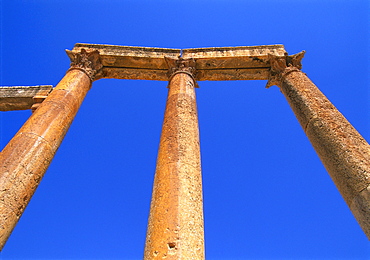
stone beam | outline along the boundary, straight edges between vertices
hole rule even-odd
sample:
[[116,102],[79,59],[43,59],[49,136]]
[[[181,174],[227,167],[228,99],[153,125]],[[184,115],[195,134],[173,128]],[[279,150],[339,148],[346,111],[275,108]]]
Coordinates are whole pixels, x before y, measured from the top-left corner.
[[23,110],[31,109],[35,110],[44,99],[49,95],[52,90],[52,85],[41,85],[39,86],[18,86],[4,87],[0,87],[0,111]]
[[168,81],[168,67],[165,58],[176,58],[180,56],[185,59],[194,59],[196,64],[196,73],[195,77],[197,81],[212,80],[267,80],[269,77],[270,64],[269,55],[284,56],[286,52],[283,45],[246,46],[238,47],[205,48],[187,49],[176,49],[156,48],[142,47],[120,46],[77,43],[71,51],[67,51],[68,56],[83,49],[99,50],[103,67],[103,78],[130,79],[157,80]]
[[269,77],[270,64],[269,55],[284,56],[286,52],[283,45],[264,45],[260,46],[252,46],[209,48],[183,49],[182,56],[185,59],[193,58],[196,62],[196,67],[197,73],[196,78],[198,81],[211,80],[223,81],[224,80],[267,80]]
[[74,53],[78,53],[82,49],[96,50],[99,51],[100,57],[103,67],[103,78],[128,79],[159,80],[168,81],[167,71],[168,73],[168,66],[164,57],[175,58],[179,57],[181,54],[181,49],[175,49],[159,48],[143,47],[119,46],[110,45],[88,44],[77,43],[71,51],[67,51],[68,56]]

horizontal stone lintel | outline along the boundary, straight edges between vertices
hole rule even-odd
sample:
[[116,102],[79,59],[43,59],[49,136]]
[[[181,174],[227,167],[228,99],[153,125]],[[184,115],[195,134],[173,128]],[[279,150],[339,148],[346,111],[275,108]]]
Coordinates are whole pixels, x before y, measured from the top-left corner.
[[175,58],[193,58],[196,62],[196,79],[200,81],[205,80],[267,80],[270,67],[269,54],[280,56],[284,56],[286,52],[283,45],[273,45],[251,46],[210,48],[182,49],[174,49],[143,47],[121,46],[77,43],[71,52],[78,52],[82,49],[99,51],[103,68],[103,78],[130,79],[157,80],[167,81],[168,77],[167,72],[169,67],[164,57]]
[[4,86],[0,87],[0,111],[24,110],[31,109],[34,104],[41,103],[49,94],[52,90],[53,86],[49,85],[42,85],[38,86]]
[[[238,80],[267,80],[269,75],[269,68],[247,69],[239,68],[237,69],[225,69],[203,70],[197,70],[196,75],[196,80],[201,81],[215,81]],[[141,69],[129,68],[109,68],[103,67],[104,78],[125,79],[153,80],[166,81],[168,80],[168,70]]]

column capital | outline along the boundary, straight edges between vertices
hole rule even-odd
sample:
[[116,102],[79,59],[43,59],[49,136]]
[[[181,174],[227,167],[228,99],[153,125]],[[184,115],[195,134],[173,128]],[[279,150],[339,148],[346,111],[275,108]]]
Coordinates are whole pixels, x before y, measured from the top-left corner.
[[87,74],[92,82],[102,77],[102,70],[103,66],[101,62],[100,55],[98,50],[90,50],[82,49],[78,52],[70,51],[71,50],[66,50],[66,52],[69,57],[71,61],[70,68],[69,70],[73,69],[77,69],[81,70]]
[[[166,62],[168,66],[168,74],[169,80],[170,82],[173,77],[173,76],[179,73],[183,73],[187,74],[192,77],[195,83],[196,83],[195,76],[196,78],[196,69],[195,67],[196,63],[194,59],[195,58],[190,58],[186,59],[179,57],[176,59],[165,57]],[[195,84],[196,86],[197,88],[197,84]]]
[[305,55],[305,51],[302,51],[298,53],[293,55],[288,55],[286,52],[284,56],[278,56],[270,54],[268,54],[269,59],[271,68],[269,78],[267,83],[266,88],[268,88],[274,85],[278,85],[279,86],[283,77],[289,73],[293,71],[299,71],[302,67],[301,61]]

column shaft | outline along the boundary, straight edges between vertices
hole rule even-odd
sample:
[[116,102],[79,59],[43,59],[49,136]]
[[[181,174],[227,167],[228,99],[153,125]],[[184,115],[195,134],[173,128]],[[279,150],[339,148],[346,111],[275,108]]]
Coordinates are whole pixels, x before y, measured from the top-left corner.
[[42,178],[73,120],[81,104],[91,85],[91,77],[81,68],[69,70],[64,77],[51,93],[35,111],[16,134],[10,141],[0,154],[0,250],[1,250],[21,216]]
[[169,89],[161,137],[154,183],[150,214],[148,226],[144,259],[204,259],[204,237],[201,170],[199,136],[196,101],[193,77],[186,73],[176,73],[169,82]]
[[370,239],[370,146],[365,140],[357,131],[305,74],[296,67],[289,66],[280,73],[281,79],[278,84],[282,92],[288,101],[297,118],[314,148],[338,189],[365,233]]

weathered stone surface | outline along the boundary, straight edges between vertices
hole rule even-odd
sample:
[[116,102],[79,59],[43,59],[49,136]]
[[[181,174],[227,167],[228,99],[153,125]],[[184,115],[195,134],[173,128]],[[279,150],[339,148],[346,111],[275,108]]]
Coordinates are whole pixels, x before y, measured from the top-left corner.
[[[204,259],[204,241],[201,173],[198,123],[194,88],[197,80],[230,80],[269,79],[268,86],[277,84],[287,99],[312,144],[339,190],[366,234],[370,238],[370,146],[300,69],[303,52],[296,55],[288,56],[282,45],[188,49],[184,50],[138,47],[86,44],[76,44],[73,50],[67,52],[71,60],[71,68],[63,79],[42,104],[48,90],[44,89],[36,94],[24,94],[27,101],[20,101],[21,95],[13,90],[14,100],[8,103],[17,103],[17,107],[38,108],[35,112],[0,154],[0,249],[1,249],[24,210],[43,176],[93,81],[100,78],[169,80],[169,90],[157,162],[144,258],[149,259],[159,258],[176,259]],[[0,101],[8,110],[11,105]]]
[[74,47],[72,51],[67,51],[70,53],[77,53],[84,49],[91,51],[95,50],[99,52],[103,68],[103,78],[130,79],[164,80],[163,81],[169,80],[166,75],[168,67],[164,57],[176,58],[181,55],[181,50],[179,49],[156,48],[144,47],[120,46],[110,45],[88,44],[77,43]]
[[195,97],[195,83],[192,77],[187,73],[175,72],[169,84],[169,89],[157,163],[147,235],[144,259],[204,259],[204,238],[202,192],[202,180],[201,175],[199,135],[196,102]]
[[23,110],[31,109],[32,107],[36,107],[35,105],[40,103],[49,95],[52,90],[52,85],[41,85],[39,86],[20,86],[4,87],[0,87],[0,111]]
[[279,56],[284,56],[286,52],[283,45],[279,44],[275,45],[269,45],[249,46],[227,47],[218,47],[198,48],[182,49],[182,57],[185,59],[192,58],[196,59],[211,58],[231,58],[250,57],[254,57],[267,58],[268,54]]
[[70,53],[78,52],[83,49],[96,50],[100,53],[101,60],[103,65],[103,73],[102,77],[106,78],[129,79],[160,80],[167,81],[168,79],[166,75],[168,68],[165,57],[174,59],[180,56],[185,59],[193,58],[196,63],[196,68],[198,72],[194,77],[198,80],[264,80],[268,79],[270,66],[269,55],[285,56],[284,45],[249,46],[235,47],[205,48],[189,49],[182,50],[178,49],[155,48],[122,46],[87,44],[77,43]]
[[366,234],[370,239],[370,202],[368,192],[368,188],[370,184],[370,146],[365,140],[347,120],[312,82],[306,75],[294,66],[290,66],[281,71],[279,86],[282,92],[287,99],[297,118],[314,148],[341,194]]
[[284,76],[292,71],[296,70],[300,70],[302,67],[301,61],[305,55],[305,51],[303,51],[297,54],[288,56],[286,52],[284,56],[279,56],[268,54],[271,68],[270,73],[266,87],[267,88],[274,85],[281,85],[282,80]]
[[98,51],[101,57],[102,65],[105,67],[139,68],[156,69],[162,69],[167,70],[168,68],[166,63],[164,59],[164,56],[172,58],[178,58],[181,54],[181,49],[175,49],[164,48],[144,47],[123,46],[111,45],[89,44],[76,43],[72,51],[73,52],[79,52],[83,49],[96,50]]
[[83,48],[77,51],[72,51],[66,50],[66,52],[70,59],[71,60],[70,69],[78,69],[84,71],[89,77],[91,81],[92,82],[97,79],[103,78],[102,77],[102,70],[103,66],[102,64],[101,57],[98,50],[90,49],[87,51]]
[[91,85],[91,77],[85,71],[83,66],[80,68],[70,69],[65,76],[46,99],[42,103],[21,128],[3,150],[0,154],[0,249],[1,250],[35,191],[65,135]]
[[210,48],[206,48],[186,49],[182,51],[183,59],[192,58],[196,61],[196,68],[197,72],[196,77],[197,81],[210,80],[264,80],[268,79],[270,67],[269,55],[284,56],[286,52],[283,45],[267,45],[263,46],[248,46],[232,47]]
[[370,185],[369,185],[358,194],[352,201],[350,208],[360,225],[365,232],[368,238],[370,239],[370,189]]
[[245,69],[241,68],[233,69],[223,69],[201,70],[197,70],[198,72],[195,78],[199,81],[204,81],[206,80],[211,81],[215,81],[238,80],[264,80],[268,79],[269,75],[269,68],[259,68],[251,69],[249,68]]
[[160,70],[146,69],[124,68],[105,67],[104,69],[103,67],[103,73],[105,78],[126,79],[134,79],[139,80],[148,79],[162,81],[168,79],[167,75],[168,69]]

